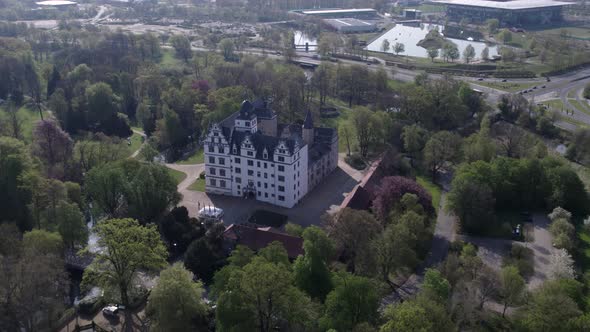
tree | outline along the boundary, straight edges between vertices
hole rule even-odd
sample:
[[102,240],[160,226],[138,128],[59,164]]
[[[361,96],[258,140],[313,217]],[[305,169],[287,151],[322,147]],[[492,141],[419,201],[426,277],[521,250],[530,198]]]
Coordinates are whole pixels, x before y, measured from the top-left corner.
[[255,257],[247,264],[241,268],[235,266],[228,270],[223,270],[229,273],[228,282],[218,289],[219,297],[217,303],[216,317],[217,327],[222,331],[250,331],[255,330],[263,332],[271,332],[280,321],[293,328],[299,327],[304,330],[312,325],[315,317],[310,299],[301,291],[292,285],[292,276],[288,266],[272,263],[261,257]]
[[389,40],[387,39],[382,40],[381,51],[385,53],[389,52],[391,46]]
[[498,36],[501,41],[505,44],[506,44],[512,41],[512,34],[511,32],[507,30],[503,30]]
[[9,208],[0,208],[0,221],[15,221],[20,230],[25,230],[30,229],[27,206],[30,201],[30,193],[24,184],[25,174],[33,167],[26,147],[24,143],[16,139],[8,137],[0,137],[0,189],[0,206]]
[[49,120],[43,120],[36,123],[33,134],[32,154],[37,157],[43,162],[45,173],[48,177],[61,179],[65,177],[67,168],[72,158],[72,154],[73,142],[68,134],[61,129],[56,122]]
[[575,279],[575,273],[574,262],[571,255],[564,249],[555,249],[550,258],[550,263],[549,278],[556,280],[557,279]]
[[390,285],[394,290],[397,286],[391,280],[391,274],[403,269],[416,263],[417,259],[417,255],[414,249],[414,245],[418,236],[412,233],[412,231],[404,222],[394,224],[388,225],[383,233],[378,236],[371,244],[372,256],[377,271],[376,272],[384,282]]
[[222,52],[224,59],[227,61],[233,60],[235,56],[234,52],[235,46],[232,40],[228,38],[225,38],[220,41],[219,46],[219,47]]
[[371,214],[366,211],[356,210],[345,208],[326,220],[326,230],[330,238],[334,240],[337,250],[342,252],[343,257],[346,257],[352,271],[354,271],[362,265],[364,258],[369,252],[371,240],[374,239],[381,230],[381,225]]
[[386,307],[383,315],[386,321],[381,327],[380,332],[414,332],[419,331],[423,332],[432,331],[441,331],[446,332],[455,331],[456,329],[444,305],[428,297],[420,292],[416,298],[407,300],[395,305],[390,305]]
[[495,205],[495,200],[491,189],[485,184],[480,184],[474,183],[469,179],[457,178],[453,180],[451,192],[449,194],[448,206],[458,217],[462,227],[467,233],[472,232],[477,233],[489,227],[495,219],[494,218],[493,210]]
[[191,57],[192,59],[192,53],[190,41],[185,35],[173,35],[170,39],[170,43],[171,43],[176,53],[176,57],[183,59],[186,64]]
[[354,133],[354,128],[347,120],[346,122],[342,122],[339,124],[338,131],[339,137],[343,138],[345,140],[347,148],[347,156],[351,156],[351,141],[353,137]]
[[[36,331],[57,328],[56,324],[62,312],[64,299],[67,295],[68,284],[63,260],[61,259],[63,242],[59,234],[49,232],[41,230],[37,230],[23,234],[22,250],[19,248],[0,260],[0,269],[2,273],[0,280],[0,307],[0,330],[7,331]],[[17,246],[22,245],[19,240]]]
[[57,229],[67,247],[73,248],[77,245],[85,246],[88,238],[88,229],[84,221],[85,221],[84,217],[79,208],[75,203],[69,203],[62,200],[57,204]]
[[576,303],[560,281],[553,280],[547,281],[540,287],[533,291],[526,305],[516,313],[516,319],[522,330],[531,331],[565,331],[568,322],[580,316],[581,312]]
[[513,306],[519,304],[522,300],[524,294],[525,286],[525,280],[521,277],[517,268],[513,266],[507,266],[502,269],[500,276],[500,282],[499,295],[502,300],[503,306],[502,316],[504,317],[506,310],[509,306]]
[[443,58],[448,61],[449,58],[452,62],[453,61],[457,60],[460,56],[459,50],[455,44],[445,44],[443,47]]
[[431,61],[434,62],[434,59],[438,57],[439,55],[439,49],[437,48],[431,48],[427,49],[428,58],[431,58]]
[[409,126],[404,126],[402,132],[402,136],[404,149],[408,152],[415,158],[419,152],[423,149],[428,139],[428,131],[419,125],[418,124],[414,124]]
[[96,284],[104,288],[118,290],[119,299],[123,305],[128,306],[130,302],[130,293],[133,289],[132,281],[136,278],[139,271],[155,271],[165,266],[167,254],[166,249],[154,225],[148,226],[141,226],[136,220],[128,219],[109,219],[98,224],[95,229],[98,238],[97,245],[104,250],[96,253],[93,261],[84,272],[83,281],[84,285]]
[[498,28],[499,28],[500,23],[498,19],[487,19],[486,22],[487,28],[489,33],[492,34],[496,33]]
[[451,286],[448,281],[442,275],[438,270],[434,269],[427,269],[424,276],[424,280],[421,292],[428,297],[440,303],[444,303],[449,299],[451,292]]
[[325,313],[320,322],[321,327],[327,329],[333,328],[338,331],[350,331],[356,326],[362,323],[374,323],[378,316],[377,311],[379,298],[374,287],[369,279],[344,273],[335,278],[340,282],[333,291],[328,294],[325,304]]
[[590,163],[590,129],[583,128],[577,130],[574,134],[567,149],[566,153],[566,157],[571,160],[584,164]]
[[185,266],[203,281],[208,282],[212,280],[217,265],[218,265],[221,258],[220,253],[216,252],[212,246],[206,238],[202,237],[192,242],[188,248],[185,257]]
[[489,49],[490,48],[486,47],[482,50],[481,55],[481,59],[485,61],[489,60]]
[[461,147],[461,138],[456,134],[446,131],[442,131],[433,135],[426,144],[423,152],[424,154],[424,161],[431,173],[433,181],[435,181],[437,173],[448,163],[452,163],[456,162],[460,159]]
[[402,43],[396,42],[394,45],[393,49],[396,56],[400,54],[405,52],[405,45]]
[[368,156],[371,139],[370,125],[371,121],[372,115],[371,111],[365,108],[358,107],[354,110],[352,118],[352,122],[354,126],[361,155],[364,157]]
[[379,186],[373,190],[373,198],[372,208],[375,214],[384,225],[387,222],[390,212],[398,206],[405,194],[413,194],[417,196],[418,201],[424,210],[429,214],[434,212],[434,208],[432,204],[432,198],[426,190],[415,181],[409,178],[398,176],[384,177]]
[[333,287],[330,271],[328,267],[329,260],[333,254],[334,249],[334,245],[322,229],[316,226],[310,226],[304,230],[303,234],[305,255],[297,258],[293,266],[293,271],[295,284],[313,298],[319,298],[322,302]]
[[468,63],[476,56],[474,47],[470,44],[468,45],[467,45],[463,53],[463,57],[466,63]]
[[206,313],[207,309],[202,299],[204,291],[202,284],[199,282],[194,282],[192,273],[188,272],[180,263],[176,263],[162,271],[156,285],[151,291],[148,300],[146,311],[148,315],[152,320],[152,324],[151,328],[157,331],[181,331],[198,330]]

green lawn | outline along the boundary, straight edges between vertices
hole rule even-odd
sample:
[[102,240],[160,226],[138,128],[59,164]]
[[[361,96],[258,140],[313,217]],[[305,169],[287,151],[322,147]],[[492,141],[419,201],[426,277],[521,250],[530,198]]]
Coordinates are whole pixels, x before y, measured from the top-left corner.
[[580,27],[560,27],[562,28],[557,28],[545,30],[537,33],[542,35],[561,36],[562,32],[563,31],[567,32],[568,36],[573,38],[582,39],[590,39],[590,28]]
[[576,99],[569,99],[569,102],[576,108],[582,112],[587,114],[590,115],[590,106],[585,102],[581,102]]
[[177,161],[176,164],[186,165],[189,164],[199,164],[204,163],[204,153],[203,149],[200,149],[186,159]]
[[181,183],[186,177],[187,175],[184,173],[180,171],[175,170],[168,168],[168,171],[170,174],[175,180],[177,184]]
[[554,110],[555,111],[560,112],[566,109],[565,105],[564,104],[561,99],[551,99],[553,100],[549,100],[541,102],[541,104],[545,105]]
[[[581,274],[583,274],[590,269],[590,232],[582,227],[577,230],[578,244],[577,249],[575,253],[575,260],[577,264],[581,270]],[[590,307],[590,296],[587,291],[584,297],[587,307]]]
[[426,189],[431,196],[432,198],[432,203],[435,209],[438,211],[440,203],[441,198],[441,194],[442,192],[440,187],[433,183],[427,178],[423,176],[418,176],[417,179],[418,184],[419,184]]
[[[35,123],[41,119],[39,113],[36,109],[30,109],[23,105],[17,112],[17,117],[19,121],[21,128],[21,133],[23,137],[26,142],[32,142],[32,134],[33,128]],[[6,110],[3,106],[0,110],[0,122],[9,123],[9,118]],[[43,118],[46,119],[50,118],[50,116],[47,112],[43,112]],[[11,128],[10,126],[7,127]]]
[[206,182],[206,180],[205,179],[197,178],[197,180],[191,184],[188,188],[189,190],[196,191],[205,192]]
[[173,49],[162,49],[162,57],[160,63],[161,66],[165,67],[169,67],[182,66],[183,64],[182,60],[176,58],[175,53]]
[[475,84],[484,86],[492,88],[509,92],[516,92],[527,89],[531,88],[539,84],[535,83],[528,83],[506,82],[496,82],[476,81]]
[[[131,145],[128,146],[129,154],[130,155],[131,155],[140,148],[143,142],[142,140],[142,136],[134,132],[132,136],[131,137]],[[126,140],[122,143],[124,144],[128,144]]]

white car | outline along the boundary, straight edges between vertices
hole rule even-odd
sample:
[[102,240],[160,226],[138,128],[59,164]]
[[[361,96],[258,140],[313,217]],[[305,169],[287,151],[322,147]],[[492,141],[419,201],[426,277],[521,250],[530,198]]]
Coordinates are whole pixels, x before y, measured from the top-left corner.
[[110,316],[117,316],[119,310],[118,306],[114,305],[108,305],[102,309],[103,315]]
[[223,217],[224,211],[220,208],[215,207],[211,206],[207,206],[199,210],[198,215],[199,218],[208,219],[219,220]]

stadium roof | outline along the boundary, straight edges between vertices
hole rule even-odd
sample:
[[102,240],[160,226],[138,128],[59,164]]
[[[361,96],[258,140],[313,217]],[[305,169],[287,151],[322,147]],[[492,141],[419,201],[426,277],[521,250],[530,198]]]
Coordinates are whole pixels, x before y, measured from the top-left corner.
[[366,12],[376,12],[376,10],[375,9],[367,8],[362,8],[360,9],[340,9],[320,10],[305,10],[301,12],[304,14],[334,14],[345,13]]
[[435,4],[450,5],[456,5],[476,7],[480,7],[511,10],[530,9],[549,7],[553,7],[571,5],[571,2],[544,0],[517,0],[501,1],[479,0],[431,0],[430,2]]

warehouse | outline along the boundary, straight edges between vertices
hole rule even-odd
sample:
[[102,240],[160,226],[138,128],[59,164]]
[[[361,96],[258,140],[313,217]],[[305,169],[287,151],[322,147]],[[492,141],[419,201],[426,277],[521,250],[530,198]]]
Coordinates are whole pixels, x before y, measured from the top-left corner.
[[323,21],[327,26],[340,33],[362,33],[373,32],[377,30],[377,28],[375,24],[353,18],[340,18],[338,19],[324,19]]
[[446,13],[448,18],[452,20],[459,21],[465,18],[470,19],[474,23],[482,23],[489,19],[498,19],[502,25],[516,25],[549,24],[562,21],[562,11],[563,7],[572,4],[568,2],[547,0],[505,0],[501,1],[483,0],[430,0],[431,4],[446,5]]
[[363,8],[359,9],[336,9],[314,10],[304,10],[300,12],[304,15],[309,16],[327,18],[354,18],[373,19],[378,18],[377,11],[373,9],[367,8]]
[[77,7],[77,3],[72,1],[62,0],[50,0],[46,1],[36,2],[36,5],[40,6],[42,8],[64,8]]

